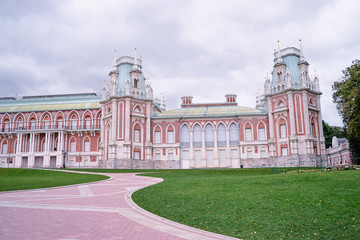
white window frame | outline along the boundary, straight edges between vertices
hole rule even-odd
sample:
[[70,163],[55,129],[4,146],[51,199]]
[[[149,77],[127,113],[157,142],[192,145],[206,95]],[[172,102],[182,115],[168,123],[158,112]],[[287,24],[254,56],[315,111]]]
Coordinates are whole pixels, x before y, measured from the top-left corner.
[[167,142],[170,143],[174,143],[174,131],[168,131],[167,134]]
[[266,140],[265,133],[265,128],[258,128],[258,140],[262,141],[265,140]]
[[161,152],[157,151],[155,154],[155,159],[156,161],[160,161],[161,159]]
[[71,141],[70,144],[70,152],[76,152],[76,141]]
[[288,154],[288,148],[286,147],[282,147],[281,150],[282,156],[287,156]]
[[2,146],[2,154],[4,154],[8,153],[8,143],[3,143]]
[[156,144],[160,144],[161,142],[161,131],[155,131],[154,138],[155,138],[154,141]]
[[91,119],[90,118],[86,118],[85,121],[85,129],[90,129],[91,127]]
[[90,152],[90,141],[85,141],[84,144],[84,152]]
[[172,150],[171,149],[168,153],[168,160],[172,161],[173,159],[174,161],[174,155]]
[[140,143],[140,130],[138,129],[134,129],[134,142],[139,143]]
[[246,152],[247,159],[249,159],[253,158],[253,153],[252,149],[247,149]]
[[140,152],[138,151],[134,151],[134,159],[139,160],[140,158]]
[[280,132],[280,138],[286,138],[287,136],[286,128],[286,124],[282,124],[279,126]]
[[245,141],[252,141],[252,128],[246,128],[245,131]]

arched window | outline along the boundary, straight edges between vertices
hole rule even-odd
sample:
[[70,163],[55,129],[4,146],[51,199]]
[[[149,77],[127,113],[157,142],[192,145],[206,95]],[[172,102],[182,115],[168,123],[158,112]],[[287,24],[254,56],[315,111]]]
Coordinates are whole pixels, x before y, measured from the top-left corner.
[[60,129],[64,128],[63,127],[63,120],[60,116],[57,120],[57,124],[56,122],[57,126],[57,128]]
[[158,125],[155,129],[154,136],[154,143],[159,144],[162,142],[161,139],[161,129]]
[[181,146],[190,146],[190,133],[189,128],[186,124],[181,127]]
[[263,123],[261,122],[258,126],[258,134],[257,136],[259,141],[261,141],[266,140],[265,129],[265,127]]
[[90,140],[87,136],[84,140],[84,152],[90,152]]
[[71,129],[77,129],[78,125],[78,122],[77,117],[74,113],[74,115],[72,115],[70,122],[71,120]]
[[1,149],[1,153],[4,154],[8,153],[8,143],[5,139],[2,143]]
[[253,140],[252,135],[252,128],[250,124],[248,122],[245,126],[245,141],[251,141]]
[[31,118],[30,121],[30,129],[33,129],[31,130],[36,129],[36,119],[35,118]]
[[69,151],[72,152],[76,152],[76,143],[75,138],[72,138],[70,141]]
[[91,118],[89,116],[85,117],[85,121],[84,119],[85,125],[85,129],[90,129],[91,127]]
[[205,145],[208,146],[214,146],[214,133],[213,126],[211,124],[207,124],[205,128]]
[[24,129],[23,126],[23,118],[20,116],[19,116],[16,121],[16,128],[20,130]]
[[170,125],[167,130],[167,143],[174,143],[174,130],[172,126]]
[[286,123],[284,119],[280,119],[279,122],[279,132],[280,138],[286,138],[287,136],[287,134]]
[[45,146],[46,148],[45,142],[45,138],[43,138],[41,142],[41,147],[40,151],[45,152]]
[[281,107],[285,106],[285,104],[283,100],[279,100],[277,104],[277,107]]
[[5,120],[4,123],[4,132],[9,132],[10,128],[10,124],[9,120]]
[[314,137],[316,137],[316,127],[315,122],[313,117],[311,120],[311,130],[310,128],[311,132],[311,135]]
[[235,123],[231,123],[229,129],[230,145],[232,146],[239,145],[239,131],[238,127]]
[[136,124],[134,128],[134,142],[139,143],[141,142],[141,128],[139,124]]
[[217,145],[220,146],[226,146],[226,134],[225,125],[222,123],[220,123],[217,127]]
[[138,79],[134,79],[134,88],[138,88]]
[[50,120],[49,116],[45,116],[43,119],[43,123],[42,127],[45,129],[49,129],[50,127]]
[[193,145],[194,147],[198,147],[202,146],[202,139],[201,128],[199,124],[196,124],[193,128]]

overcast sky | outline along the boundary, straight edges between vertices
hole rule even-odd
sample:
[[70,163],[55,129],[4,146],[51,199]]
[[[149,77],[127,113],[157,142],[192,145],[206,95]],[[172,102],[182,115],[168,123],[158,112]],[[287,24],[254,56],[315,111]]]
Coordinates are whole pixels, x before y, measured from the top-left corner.
[[360,57],[360,1],[341,0],[307,1],[260,1],[220,0],[188,1],[184,0],[172,1],[137,1],[43,0],[18,1],[14,0],[0,0],[0,96],[14,96],[90,92],[99,92],[104,80],[108,81],[108,74],[112,66],[114,49],[117,49],[118,56],[127,55],[133,56],[135,46],[143,59],[143,71],[153,84],[154,94],[159,97],[162,92],[166,99],[167,109],[180,108],[180,96],[192,94],[194,102],[223,102],[227,93],[237,93],[239,105],[255,107],[257,89],[263,90],[265,74],[272,71],[273,63],[273,53],[279,39],[281,48],[293,46],[298,47],[301,38],[305,57],[312,74],[316,70],[319,76],[322,95],[323,119],[333,125],[343,125],[332,100],[331,84],[342,76],[342,70],[351,65],[352,60]]

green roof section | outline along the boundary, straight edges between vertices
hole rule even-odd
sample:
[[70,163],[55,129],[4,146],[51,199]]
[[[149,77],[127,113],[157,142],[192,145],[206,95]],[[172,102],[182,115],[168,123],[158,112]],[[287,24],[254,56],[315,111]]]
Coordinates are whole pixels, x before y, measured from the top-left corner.
[[153,118],[182,118],[205,117],[216,117],[229,116],[250,115],[267,115],[267,113],[258,109],[254,108],[239,106],[217,106],[213,107],[186,107],[172,110],[154,114]]
[[70,110],[75,109],[101,109],[100,97],[93,93],[81,93],[79,94],[66,94],[52,95],[30,96],[26,96],[20,99],[12,99],[6,98],[0,99],[0,112],[22,112],[45,111]]

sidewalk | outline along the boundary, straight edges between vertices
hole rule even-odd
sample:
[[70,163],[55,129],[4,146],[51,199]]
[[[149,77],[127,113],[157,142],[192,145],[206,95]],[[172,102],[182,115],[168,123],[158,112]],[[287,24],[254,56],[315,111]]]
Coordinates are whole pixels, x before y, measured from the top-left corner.
[[138,176],[133,173],[125,174],[107,174],[113,180],[51,189],[10,192],[0,194],[0,239],[66,239],[70,240],[81,239],[111,240],[130,239],[158,240],[167,239],[235,239],[229,237],[207,232],[176,223],[152,214],[138,207],[131,199],[131,194],[138,189],[161,182],[163,179]]

